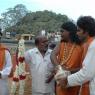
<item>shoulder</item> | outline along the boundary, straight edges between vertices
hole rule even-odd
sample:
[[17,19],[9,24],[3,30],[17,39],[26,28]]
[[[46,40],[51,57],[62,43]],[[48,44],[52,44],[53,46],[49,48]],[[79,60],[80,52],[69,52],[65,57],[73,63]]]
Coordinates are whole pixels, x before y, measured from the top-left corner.
[[33,48],[26,51],[26,53],[30,54],[31,53],[32,54],[36,52],[37,50],[37,48]]
[[1,51],[5,51],[5,54],[10,54],[10,50],[4,45],[1,45],[0,48]]
[[81,45],[76,45],[76,49],[79,51],[83,51],[83,46]]

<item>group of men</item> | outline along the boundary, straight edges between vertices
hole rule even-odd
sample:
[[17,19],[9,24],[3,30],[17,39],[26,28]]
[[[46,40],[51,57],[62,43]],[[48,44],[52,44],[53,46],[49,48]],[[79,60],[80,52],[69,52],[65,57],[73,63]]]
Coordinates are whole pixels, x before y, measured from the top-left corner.
[[[62,24],[61,29],[61,40],[56,46],[53,50],[49,48],[49,43],[47,37],[43,36],[37,36],[35,40],[35,47],[25,52],[25,60],[27,64],[29,64],[30,69],[32,78],[32,95],[80,95],[95,95],[95,66],[95,54],[95,38],[94,40],[95,34],[95,19],[90,16],[81,16],[77,21],[77,25],[75,25],[72,21],[68,21],[68,22]],[[11,58],[10,53],[6,47],[5,47],[0,43],[0,89],[0,95],[9,95],[7,81],[9,73],[10,74],[12,66]],[[58,72],[59,70],[58,66],[60,65],[62,67],[63,71],[62,73]],[[67,74],[64,74],[65,71],[69,71],[70,73],[66,75]],[[0,39],[2,34],[0,31]],[[55,86],[55,82],[56,80],[56,84]],[[55,77],[56,75],[56,79]]]

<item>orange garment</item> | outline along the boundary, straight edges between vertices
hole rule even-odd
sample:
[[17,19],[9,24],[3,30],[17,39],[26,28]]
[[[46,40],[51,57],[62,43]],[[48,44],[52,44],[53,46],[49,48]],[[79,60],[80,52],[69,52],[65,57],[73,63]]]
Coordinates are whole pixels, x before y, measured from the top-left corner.
[[5,63],[4,60],[5,62],[5,47],[4,46],[0,44],[0,70],[2,70]]
[[[80,45],[75,45],[75,47],[72,52],[71,56],[68,61],[69,62],[65,63],[65,66],[69,68],[67,69],[71,71],[77,69],[81,67],[82,53],[82,47],[78,46]],[[62,88],[61,86],[57,85],[56,88],[56,94],[59,95],[78,95],[80,90],[80,86],[69,87],[67,88]],[[60,46],[60,51],[59,56],[60,64],[62,60],[62,56],[64,56],[64,43],[61,43]],[[68,46],[69,48],[67,49],[70,49],[71,48],[73,44],[72,44]]]
[[[86,83],[82,85],[80,95],[90,95],[89,84],[89,82]],[[83,50],[84,48],[83,53],[83,60],[87,52],[89,46],[93,39],[93,37],[89,37],[86,43],[84,44],[83,45]]]
[[[4,45],[0,44],[0,72],[2,70],[5,64],[5,50],[8,50]],[[12,68],[11,72],[8,77],[12,77],[13,75],[13,70]]]

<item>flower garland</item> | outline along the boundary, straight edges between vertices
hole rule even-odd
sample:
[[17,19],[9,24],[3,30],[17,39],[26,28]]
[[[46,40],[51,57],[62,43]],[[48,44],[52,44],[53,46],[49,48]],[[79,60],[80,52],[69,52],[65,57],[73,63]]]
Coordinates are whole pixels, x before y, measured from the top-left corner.
[[24,56],[25,50],[24,39],[21,38],[19,41],[17,50],[16,55],[16,63],[17,61],[15,72],[14,73],[12,86],[11,90],[11,94],[14,95],[15,95],[18,83],[19,85],[19,95],[23,95],[24,93],[24,89],[26,76],[25,67],[25,60]]
[[[60,64],[61,66],[68,62],[69,58],[70,59],[74,49],[76,48],[74,47],[76,47],[74,43],[72,46],[72,47],[67,46],[67,43],[64,43],[64,54],[62,58],[62,62]],[[69,47],[69,48],[68,49],[68,47]]]
[[64,44],[64,54],[62,58],[62,60],[60,64],[60,65],[57,66],[58,70],[55,76],[55,80],[56,80],[58,84],[57,78],[60,78],[58,77],[63,78],[64,76],[64,78],[68,76],[70,73],[70,71],[69,70],[65,70],[62,66],[62,65],[66,64],[71,57],[74,49],[76,48],[76,45],[74,43],[70,48],[69,44],[65,43]]

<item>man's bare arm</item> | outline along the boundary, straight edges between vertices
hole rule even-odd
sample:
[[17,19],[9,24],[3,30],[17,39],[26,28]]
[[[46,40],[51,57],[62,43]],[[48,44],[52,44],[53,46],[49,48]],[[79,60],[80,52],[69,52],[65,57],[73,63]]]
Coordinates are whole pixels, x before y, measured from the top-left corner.
[[54,66],[58,65],[59,61],[58,60],[58,54],[60,50],[60,42],[54,49],[52,52],[50,57],[51,59],[52,64],[56,65]]

